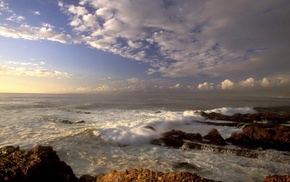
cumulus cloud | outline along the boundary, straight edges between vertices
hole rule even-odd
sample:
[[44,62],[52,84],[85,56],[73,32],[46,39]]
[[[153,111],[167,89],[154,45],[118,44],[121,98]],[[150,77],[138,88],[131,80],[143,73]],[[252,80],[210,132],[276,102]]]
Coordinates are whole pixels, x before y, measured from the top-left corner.
[[214,83],[211,83],[205,82],[201,84],[198,84],[197,88],[200,90],[210,90],[214,89]]
[[256,84],[256,80],[255,82],[254,78],[246,78],[248,79],[239,82],[239,85],[242,87],[254,87]]
[[43,66],[46,64],[43,62],[35,63],[25,62],[5,61],[7,62],[3,62],[0,66],[0,75],[22,76],[42,77],[61,78],[70,78],[72,75],[66,72],[64,72],[56,70],[49,70]]
[[222,81],[220,85],[219,86],[220,88],[224,90],[233,89],[234,87],[234,82],[228,79],[227,79],[223,81]]

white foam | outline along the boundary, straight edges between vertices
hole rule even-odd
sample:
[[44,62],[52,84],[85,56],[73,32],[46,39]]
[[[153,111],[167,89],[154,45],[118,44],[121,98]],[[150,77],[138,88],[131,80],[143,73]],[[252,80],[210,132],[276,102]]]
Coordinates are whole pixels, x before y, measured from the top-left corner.
[[132,128],[126,127],[120,127],[118,128],[111,128],[105,129],[95,133],[95,134],[99,136],[106,142],[115,145],[119,145],[123,146],[135,144],[139,144],[146,143],[155,138],[159,138],[161,136],[153,130],[143,127]]
[[256,113],[258,112],[253,109],[254,108],[248,107],[233,108],[229,107],[221,107],[223,108],[218,108],[210,110],[207,110],[204,112],[209,113],[214,112],[226,115],[230,115],[229,116],[237,113],[246,114],[251,114]]

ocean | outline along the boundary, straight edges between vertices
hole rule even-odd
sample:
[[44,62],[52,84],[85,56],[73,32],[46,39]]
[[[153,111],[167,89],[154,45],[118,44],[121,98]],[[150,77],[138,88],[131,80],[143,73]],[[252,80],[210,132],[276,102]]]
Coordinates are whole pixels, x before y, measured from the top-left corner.
[[[51,145],[63,161],[70,165],[77,176],[88,174],[94,175],[112,170],[121,170],[137,168],[147,168],[151,170],[164,172],[177,171],[189,171],[207,178],[224,181],[262,181],[265,176],[275,174],[290,174],[290,160],[270,160],[277,159],[282,155],[290,156],[290,153],[271,150],[263,151],[264,155],[255,159],[244,157],[240,157],[230,153],[217,153],[210,150],[194,150],[176,149],[153,145],[148,142],[153,139],[159,138],[162,133],[173,129],[180,130],[190,133],[199,133],[204,135],[213,128],[217,129],[225,139],[233,132],[239,132],[240,128],[208,125],[201,123],[206,120],[195,111],[202,110],[208,112],[217,112],[230,115],[236,113],[253,113],[261,111],[274,111],[281,112],[290,111],[290,97],[279,97],[248,94],[243,96],[233,93],[181,93],[171,92],[167,93],[153,92],[128,92],[126,93],[70,94],[0,94],[0,147],[10,145],[19,146],[23,149],[29,149],[37,145]],[[189,169],[176,169],[176,164],[182,162],[193,164],[197,168]]]

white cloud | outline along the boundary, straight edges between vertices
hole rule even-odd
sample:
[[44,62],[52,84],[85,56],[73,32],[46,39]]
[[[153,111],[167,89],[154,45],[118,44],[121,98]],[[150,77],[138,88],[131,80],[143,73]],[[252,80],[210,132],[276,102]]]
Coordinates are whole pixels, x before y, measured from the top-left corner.
[[242,87],[254,87],[256,84],[255,80],[253,79],[255,78],[246,78],[248,79],[239,82],[239,85]]
[[0,25],[0,36],[8,37],[18,39],[37,40],[47,40],[54,41],[62,43],[69,43],[71,38],[69,35],[65,35],[64,33],[59,33],[54,31],[52,27],[48,27],[47,25],[44,25],[40,27],[33,27],[23,24],[25,25],[20,25],[19,27],[9,28]]
[[198,84],[197,88],[200,90],[210,90],[214,89],[214,83],[211,83],[205,82],[201,84]]
[[[70,24],[74,30],[78,32],[82,37],[81,41],[95,48],[105,51],[114,53],[124,57],[146,62],[152,67],[147,70],[147,74],[160,73],[164,76],[175,77],[196,76],[200,75],[219,76],[225,74],[239,73],[242,74],[248,70],[253,69],[262,69],[264,62],[268,62],[269,58],[265,56],[263,47],[271,46],[271,42],[275,41],[278,42],[273,36],[264,36],[270,33],[279,32],[286,37],[290,37],[287,32],[282,27],[286,22],[286,18],[282,18],[281,13],[287,15],[288,9],[286,5],[288,2],[281,3],[268,1],[261,3],[255,3],[249,0],[241,2],[231,1],[229,6],[224,6],[224,2],[218,1],[164,1],[148,0],[130,1],[124,0],[114,1],[92,0],[83,0],[77,5],[61,5],[65,12],[70,16],[71,20]],[[275,26],[265,23],[269,19],[274,19],[280,17],[282,21]],[[262,35],[250,34],[251,31],[255,32],[260,31]],[[258,41],[256,44],[249,40],[253,39]],[[164,63],[162,64],[156,64],[156,60]],[[258,24],[263,25],[261,30]],[[235,36],[236,31],[240,36]],[[276,7],[277,11],[270,7]],[[227,41],[227,35],[231,37]],[[251,30],[245,32],[244,29]],[[265,16],[262,15],[264,11]],[[264,42],[268,44],[261,44]]]
[[66,72],[64,72],[56,70],[48,70],[48,69],[44,67],[45,63],[41,61],[42,62],[36,63],[25,62],[5,61],[7,62],[3,62],[0,66],[0,76],[1,74],[4,75],[19,76],[23,76],[42,77],[61,78],[70,78],[72,75]]
[[224,80],[222,83],[221,81],[220,88],[224,90],[233,89],[234,85],[234,84],[231,80],[228,79]]
[[25,20],[25,17],[23,16],[18,16],[15,14],[12,15],[5,20],[21,23],[19,22],[21,22]]
[[32,14],[37,16],[41,15],[40,11],[31,11]]

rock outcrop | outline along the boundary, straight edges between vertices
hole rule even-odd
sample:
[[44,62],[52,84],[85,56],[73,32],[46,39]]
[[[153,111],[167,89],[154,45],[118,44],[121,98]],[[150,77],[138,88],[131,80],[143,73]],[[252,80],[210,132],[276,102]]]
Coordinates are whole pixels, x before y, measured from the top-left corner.
[[187,172],[171,172],[167,173],[157,172],[151,171],[147,169],[131,169],[133,170],[119,171],[111,171],[106,174],[100,174],[96,176],[96,182],[106,182],[111,181],[128,182],[132,181],[141,182],[146,181],[171,182],[185,182],[189,181],[208,182],[214,182],[214,180],[206,179],[199,176],[195,174]]
[[290,182],[290,175],[274,175],[270,176],[268,176],[262,181],[265,182]]
[[[70,166],[68,166],[65,162],[61,161],[56,153],[51,146],[38,146],[28,151],[20,150],[19,147],[8,146],[6,147],[0,148],[0,182],[36,182],[40,181],[49,182],[55,181],[56,182],[109,182],[114,181],[125,182],[134,181],[138,182],[149,181],[172,182],[185,182],[189,181],[208,182],[214,182],[214,180],[208,179],[201,177],[196,174],[188,172],[178,172],[180,171],[164,173],[156,171],[152,171],[148,169],[134,169],[122,171],[111,171],[105,174],[99,174],[95,176],[87,175],[83,175],[78,179],[74,174]],[[290,182],[290,176],[288,175],[280,176],[275,175],[271,176],[267,176],[264,180],[264,182]],[[200,170],[200,168],[191,163],[184,162],[174,164],[174,168],[179,169],[183,169]],[[177,131],[172,132],[182,134]],[[221,148],[221,146],[216,146]]]
[[216,120],[232,121],[244,123],[251,123],[259,121],[265,121],[269,123],[282,124],[288,122],[286,121],[290,121],[290,113],[281,114],[275,113],[265,112],[265,113],[245,114],[236,113],[231,116],[225,115],[219,113],[211,112],[212,113],[201,112],[201,116],[202,116],[207,119]]
[[55,151],[49,146],[38,146],[29,151],[21,150],[20,151],[19,147],[8,146],[0,149],[0,181],[7,181],[36,182],[40,181],[49,182],[53,181],[64,182],[73,182],[78,181],[71,168],[65,162],[61,161]]
[[285,151],[290,151],[290,128],[289,126],[279,125],[273,128],[264,128],[263,126],[256,124],[252,124],[254,125],[248,125],[243,128],[241,133],[233,133],[230,137],[226,139],[226,141],[238,146],[247,148],[252,149],[262,148],[265,149],[275,149]]

